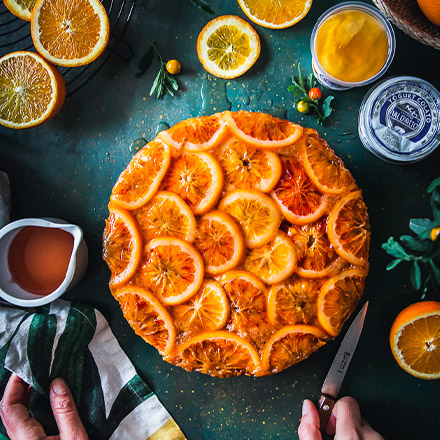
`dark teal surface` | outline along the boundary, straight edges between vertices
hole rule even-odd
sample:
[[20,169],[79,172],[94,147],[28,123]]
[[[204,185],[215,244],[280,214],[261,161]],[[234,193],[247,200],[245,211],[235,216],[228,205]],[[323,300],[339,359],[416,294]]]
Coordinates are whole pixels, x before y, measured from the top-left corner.
[[[126,37],[136,53],[128,64],[114,56],[87,86],[67,100],[62,110],[54,119],[42,126],[23,131],[0,128],[0,168],[9,174],[12,188],[12,219],[43,216],[58,217],[80,225],[84,230],[90,253],[90,263],[84,280],[65,297],[89,302],[103,312],[126,353],[190,440],[231,439],[296,439],[303,398],[317,399],[321,386],[341,338],[327,345],[302,363],[272,377],[220,379],[183,371],[164,362],[155,350],[135,335],[123,318],[107,287],[109,272],[101,258],[101,239],[111,187],[131,158],[130,144],[139,137],[154,138],[161,123],[172,125],[183,119],[226,109],[266,111],[312,127],[317,127],[313,118],[300,115],[293,107],[293,95],[286,90],[299,62],[309,72],[311,68],[309,41],[312,28],[319,15],[338,1],[315,1],[305,20],[288,29],[276,31],[255,26],[262,43],[261,56],[253,68],[240,78],[226,81],[214,78],[204,71],[196,56],[196,36],[211,17],[193,6],[189,0],[138,1]],[[392,357],[388,341],[391,324],[399,311],[421,297],[409,285],[409,268],[402,265],[390,273],[384,270],[389,259],[380,246],[390,235],[399,236],[408,232],[408,219],[430,215],[426,186],[440,174],[440,149],[428,159],[412,165],[396,166],[382,161],[364,149],[357,135],[358,108],[369,87],[335,93],[334,112],[325,127],[318,129],[351,170],[363,192],[372,224],[371,267],[364,298],[371,300],[365,326],[359,345],[342,387],[341,395],[352,395],[360,401],[363,416],[388,439],[426,440],[440,438],[440,381],[420,381],[401,370]],[[416,42],[396,29],[397,49],[394,61],[386,76],[405,74],[421,77],[440,89],[440,52]],[[148,48],[150,40],[155,40],[164,58],[180,60],[183,68],[178,80],[181,88],[174,99],[168,96],[158,101],[148,96],[158,66],[156,62],[144,76],[136,78],[137,63]],[[235,0],[210,0],[218,15],[229,13],[245,17]],[[431,292],[431,298],[440,300],[440,292]]]

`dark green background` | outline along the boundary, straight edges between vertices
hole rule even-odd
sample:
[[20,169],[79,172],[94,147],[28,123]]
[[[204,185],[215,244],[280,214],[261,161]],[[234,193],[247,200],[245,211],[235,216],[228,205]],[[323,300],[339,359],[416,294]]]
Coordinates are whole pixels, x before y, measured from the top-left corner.
[[[327,345],[302,363],[272,377],[219,379],[187,372],[163,362],[155,349],[144,343],[129,327],[107,288],[109,273],[101,257],[101,239],[111,187],[131,158],[130,143],[139,137],[154,138],[161,121],[171,125],[189,117],[228,109],[265,111],[317,128],[313,117],[303,117],[292,107],[293,95],[286,90],[299,62],[308,73],[312,69],[309,42],[312,28],[319,15],[338,1],[316,1],[306,18],[291,28],[277,31],[255,26],[262,43],[261,56],[252,69],[240,78],[227,81],[214,78],[204,71],[196,56],[196,36],[211,17],[193,6],[189,0],[138,1],[126,37],[135,52],[129,64],[114,56],[89,84],[66,101],[60,113],[45,125],[20,132],[0,127],[0,168],[9,174],[12,188],[12,218],[50,216],[62,218],[82,226],[91,255],[85,279],[64,298],[75,298],[91,303],[104,313],[118,339],[140,374],[153,389],[190,440],[215,439],[296,439],[303,398],[317,399],[321,386],[341,338]],[[362,337],[340,393],[355,396],[360,402],[363,416],[388,439],[436,439],[440,430],[439,382],[418,380],[401,370],[393,359],[388,342],[389,329],[397,313],[421,296],[409,287],[409,268],[402,265],[388,274],[384,268],[390,259],[380,247],[390,235],[399,236],[408,232],[409,218],[430,216],[429,199],[426,194],[427,185],[440,174],[440,149],[428,159],[412,165],[396,166],[382,161],[364,149],[357,135],[358,108],[369,87],[335,93],[334,112],[325,127],[318,129],[351,170],[363,192],[372,224],[371,267],[364,298],[371,301]],[[397,47],[395,58],[386,76],[406,74],[422,77],[440,89],[440,52],[416,42],[396,29]],[[148,96],[158,65],[156,61],[144,76],[136,79],[137,64],[154,38],[165,59],[178,58],[184,68],[177,78],[181,88],[174,99],[168,96],[158,101]],[[234,14],[245,17],[235,0],[210,0],[217,14]],[[440,292],[431,292],[431,298],[440,300]]]

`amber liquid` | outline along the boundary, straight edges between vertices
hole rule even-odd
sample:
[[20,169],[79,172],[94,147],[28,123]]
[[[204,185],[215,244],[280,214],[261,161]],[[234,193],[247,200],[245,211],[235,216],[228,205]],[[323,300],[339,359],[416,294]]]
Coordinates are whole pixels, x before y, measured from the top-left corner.
[[74,240],[71,234],[61,229],[42,227],[29,226],[21,229],[13,239],[10,245],[8,255],[8,264],[12,277],[13,281],[26,291],[39,295],[46,295],[51,293],[59,287],[65,278],[72,253]]

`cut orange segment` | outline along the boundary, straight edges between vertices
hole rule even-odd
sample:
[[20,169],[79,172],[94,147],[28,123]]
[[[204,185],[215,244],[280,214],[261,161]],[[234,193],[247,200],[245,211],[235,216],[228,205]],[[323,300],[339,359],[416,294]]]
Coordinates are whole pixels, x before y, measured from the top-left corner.
[[142,252],[142,237],[138,226],[135,220],[131,214],[125,210],[114,207],[109,208],[110,215],[106,222],[103,238],[103,258],[107,264],[111,272],[110,284],[112,288],[120,286],[129,280],[135,272],[141,260]]
[[266,244],[260,247],[250,250],[247,255],[244,265],[246,269],[261,278],[265,283],[270,284],[278,283],[288,278],[295,271],[297,263],[296,250],[290,239],[282,232],[278,231],[276,235]]
[[100,0],[77,0],[73,1],[59,0],[38,0],[33,8],[31,20],[31,33],[35,48],[43,57],[52,63],[60,66],[73,67],[88,64],[95,60],[106,48],[109,38],[110,25],[106,11]]
[[277,203],[286,219],[293,224],[303,225],[317,220],[326,213],[327,207],[327,199],[316,187],[311,181],[298,162],[288,158],[283,165],[283,172],[279,183],[271,193],[272,197]]
[[205,281],[199,291],[187,301],[172,308],[172,314],[176,327],[181,331],[187,334],[195,333],[203,331],[212,331],[220,329],[224,327],[229,317],[230,306],[226,294],[220,285],[215,280]]
[[65,84],[61,73],[53,66],[48,63],[39,55],[31,52],[20,51],[11,53],[0,58],[0,124],[10,128],[21,129],[36,126],[52,118],[62,107],[65,97]]
[[339,200],[333,208],[329,216],[327,229],[329,239],[338,254],[343,258],[354,265],[361,266],[366,265],[368,261],[368,257],[370,240],[370,228],[368,215],[366,206],[362,199],[361,191],[354,191]]
[[224,181],[222,170],[217,160],[209,153],[203,152],[197,153],[189,153],[172,160],[170,168],[163,182],[163,189],[176,193],[188,204],[195,214],[203,214],[212,209],[216,204],[222,192]]
[[346,168],[343,162],[328,145],[318,134],[314,129],[308,136],[303,136],[300,143],[300,152],[306,172],[312,181],[321,192],[333,194],[338,194],[349,191],[355,187],[355,181],[351,174]]
[[196,236],[196,220],[192,211],[182,198],[173,193],[165,191],[159,191],[147,204],[133,211],[133,213],[142,231],[145,241],[148,242],[155,238],[162,236],[176,237],[190,243],[193,242]]
[[363,292],[365,283],[366,271],[357,269],[351,269],[345,271],[334,277],[329,279],[322,287],[318,296],[318,318],[320,326],[331,336],[337,336],[343,325],[355,308]]
[[250,147],[237,139],[232,138],[218,151],[217,155],[224,172],[226,187],[227,190],[238,189],[256,189],[265,192],[270,192],[276,185],[281,175],[282,170],[280,158],[273,152],[261,150]]
[[390,333],[390,345],[394,356],[399,365],[407,372],[416,377],[423,379],[440,379],[440,302],[432,301],[423,301],[412,304],[400,312],[393,324]]
[[149,143],[136,154],[131,161],[128,167],[122,172],[113,188],[110,200],[114,203],[126,209],[135,209],[140,207],[149,201],[157,191],[166,173],[170,163],[170,149],[168,145],[159,140],[154,140]]
[[335,251],[328,238],[327,233],[327,216],[314,223],[302,226],[293,226],[289,228],[288,235],[292,240],[298,251],[298,266],[295,272],[299,275],[308,278],[317,278],[334,275],[341,269],[344,263]]
[[265,372],[276,373],[285,369],[303,360],[309,356],[319,348],[325,344],[328,337],[322,330],[315,326],[305,325],[290,325],[284,327],[272,336],[265,346],[262,358],[263,366]]
[[174,325],[171,317],[165,308],[156,297],[146,290],[136,286],[125,286],[115,292],[115,297],[119,302],[125,318],[137,334],[142,337],[145,341],[154,346],[162,355],[166,355],[173,347],[176,334]]
[[209,274],[218,274],[234,268],[241,264],[245,256],[246,248],[245,238],[242,230],[232,217],[224,211],[216,210],[208,213],[201,217],[197,226],[197,235],[195,243],[196,248],[200,251],[204,261],[205,272]]
[[240,6],[244,13],[255,23],[267,28],[277,29],[286,28],[297,23],[305,17],[309,11],[313,0],[266,0],[263,2],[260,0],[238,0]]
[[207,23],[198,36],[197,45],[197,55],[205,70],[217,77],[230,79],[241,75],[251,68],[258,58],[260,53],[260,41],[258,35],[252,27],[252,26],[238,16],[228,15],[218,17]]
[[34,6],[37,0],[3,0],[5,6],[16,16],[23,20],[30,21],[31,19],[31,14]]
[[241,140],[253,147],[257,147],[269,149],[275,149],[287,146],[297,141],[301,136],[303,132],[302,127],[289,121],[276,118],[265,113],[261,113],[242,111],[236,112],[225,112],[225,118],[234,135]]
[[152,240],[145,248],[144,253],[143,260],[136,273],[134,278],[135,284],[140,285],[148,289],[164,303],[168,305],[173,305],[182,303],[192,297],[200,288],[202,284],[204,271],[202,258],[197,250],[190,244],[182,240],[171,237],[165,237]]
[[276,204],[268,195],[256,190],[234,190],[223,197],[219,203],[219,209],[224,210],[237,220],[244,230],[247,246],[252,249],[263,245],[269,242],[276,233],[281,222],[281,214]]
[[222,142],[227,131],[226,123],[221,114],[215,114],[210,116],[206,116],[188,119],[180,122],[169,129],[159,133],[158,137],[168,144],[171,147],[177,150],[183,149],[194,152],[210,150]]
[[288,281],[278,284],[272,286],[269,291],[267,310],[269,322],[275,326],[285,325],[306,324],[311,325],[316,323],[317,307],[317,293],[324,282],[321,280],[305,279],[297,275],[293,275]]

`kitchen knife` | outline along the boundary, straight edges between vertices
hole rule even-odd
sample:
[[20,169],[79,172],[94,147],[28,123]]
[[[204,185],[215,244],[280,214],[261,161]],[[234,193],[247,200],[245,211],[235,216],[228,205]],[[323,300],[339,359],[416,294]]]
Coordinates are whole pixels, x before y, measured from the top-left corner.
[[318,410],[320,422],[320,431],[323,432],[333,408],[344,377],[358,342],[363,326],[368,305],[367,301],[354,320],[348,330],[334,359],[321,389],[321,395],[318,404]]

